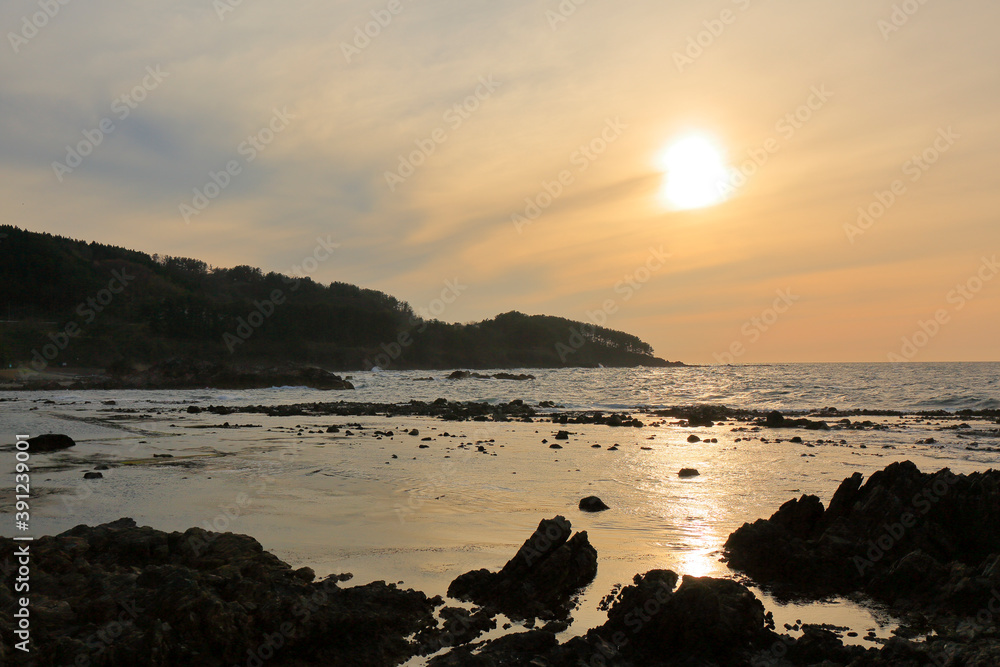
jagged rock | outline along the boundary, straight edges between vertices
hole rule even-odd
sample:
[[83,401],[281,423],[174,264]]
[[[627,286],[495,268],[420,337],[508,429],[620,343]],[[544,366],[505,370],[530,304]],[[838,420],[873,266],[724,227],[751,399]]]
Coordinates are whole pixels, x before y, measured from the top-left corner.
[[514,619],[535,618],[564,618],[568,616],[575,595],[595,578],[597,570],[597,552],[589,543],[586,532],[579,532],[571,536],[571,523],[562,516],[544,520],[509,562],[497,574],[485,569],[468,572],[456,578],[449,587],[447,595],[457,599],[494,607]]
[[920,472],[912,462],[898,462],[872,474],[863,485],[860,472],[843,481],[825,511],[818,497],[806,496],[787,502],[769,519],[746,524],[729,536],[725,548],[729,566],[744,572],[781,595],[813,597],[861,592],[903,610],[919,609],[926,613],[977,614],[991,598],[991,588],[1000,585],[1000,530],[1000,471],[955,475],[948,468],[929,475]]

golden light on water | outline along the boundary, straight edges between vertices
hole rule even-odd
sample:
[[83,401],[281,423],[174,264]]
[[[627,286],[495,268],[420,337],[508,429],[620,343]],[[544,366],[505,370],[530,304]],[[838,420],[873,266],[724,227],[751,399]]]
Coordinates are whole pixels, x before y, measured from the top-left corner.
[[714,550],[709,548],[688,551],[681,555],[679,565],[679,574],[686,574],[694,577],[717,576],[724,567],[719,564],[719,560]]
[[729,172],[725,160],[725,153],[712,138],[704,134],[689,134],[674,141],[664,149],[658,160],[658,165],[664,172],[664,180],[660,195],[662,203],[675,210],[688,210],[708,207],[721,203],[727,198],[726,187]]

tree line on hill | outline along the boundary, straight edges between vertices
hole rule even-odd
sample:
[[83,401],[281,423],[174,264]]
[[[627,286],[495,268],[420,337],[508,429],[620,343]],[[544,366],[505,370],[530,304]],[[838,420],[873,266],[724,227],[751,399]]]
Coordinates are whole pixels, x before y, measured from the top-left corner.
[[241,363],[304,363],[335,370],[366,370],[374,366],[397,369],[590,367],[595,366],[662,366],[670,363],[653,356],[653,348],[634,335],[563,318],[510,312],[474,324],[448,323],[418,316],[409,304],[383,292],[340,282],[321,284],[307,277],[289,276],[244,265],[231,268],[211,267],[201,260],[148,254],[120,247],[0,226],[0,364],[26,365],[35,370],[58,366],[128,369],[179,357]]

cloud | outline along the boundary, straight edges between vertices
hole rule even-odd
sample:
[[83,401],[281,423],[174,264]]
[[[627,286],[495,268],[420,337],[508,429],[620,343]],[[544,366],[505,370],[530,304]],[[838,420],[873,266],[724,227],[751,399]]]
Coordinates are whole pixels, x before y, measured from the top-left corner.
[[[584,3],[563,17],[555,0],[445,2],[401,0],[401,11],[386,20],[387,2],[239,3],[221,14],[206,0],[135,6],[101,0],[68,3],[24,44],[0,57],[0,198],[22,226],[167,254],[197,256],[215,264],[248,263],[283,271],[325,233],[351,249],[321,268],[320,280],[348,280],[383,289],[417,304],[432,297],[441,280],[459,275],[480,290],[448,315],[465,320],[518,308],[579,318],[652,245],[669,244],[675,260],[611,326],[634,330],[668,356],[711,361],[701,346],[755,294],[765,301],[776,285],[800,279],[834,318],[846,318],[859,277],[875,285],[864,297],[882,305],[903,304],[915,317],[928,292],[906,287],[928,262],[960,273],[969,247],[1000,246],[1000,234],[987,212],[997,210],[995,175],[998,50],[989,28],[1000,16],[993,2],[929,3],[886,41],[877,24],[892,8],[857,0],[822,6],[779,0],[696,5]],[[776,134],[775,123],[822,83],[836,92],[830,103],[790,138],[731,201],[715,209],[675,214],[657,208],[653,156],[674,134],[695,126],[717,134],[737,160]],[[842,228],[945,125],[961,131],[963,140],[852,248]],[[814,340],[815,354],[869,354],[861,343],[835,344],[818,316],[790,318],[772,340]],[[575,178],[535,223],[518,234],[509,218],[567,168]],[[619,141],[580,172],[572,156],[616,116],[630,125]],[[51,166],[108,118],[116,128],[60,183]],[[241,172],[187,225],[179,210],[235,159]],[[393,191],[385,177],[440,128],[447,138]],[[11,0],[0,7],[0,29],[15,33],[40,9],[32,0]],[[267,128],[277,108],[295,116],[250,162],[240,148]],[[150,67],[170,73],[122,118],[113,105],[143,83]],[[502,82],[472,110],[453,111],[475,93],[483,76]],[[693,38],[703,53],[681,73],[674,61]],[[875,304],[866,312],[878,334],[889,327]],[[968,348],[980,356],[995,348],[984,336]],[[713,35],[723,9],[737,18]],[[671,321],[686,322],[683,340],[669,330]],[[847,287],[837,292],[823,282],[834,276]],[[772,343],[759,354],[781,354]]]

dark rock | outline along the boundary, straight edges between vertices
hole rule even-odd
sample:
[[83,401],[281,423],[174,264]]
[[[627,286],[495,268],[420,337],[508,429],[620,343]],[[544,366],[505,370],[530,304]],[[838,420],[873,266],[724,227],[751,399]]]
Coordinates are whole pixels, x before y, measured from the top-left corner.
[[813,625],[806,624],[802,627],[803,635],[795,641],[786,642],[788,646],[788,657],[797,665],[815,665],[835,663],[845,665],[860,657],[865,655],[865,650],[860,647],[846,648],[839,637],[831,630]]
[[419,436],[420,434],[419,430],[415,428],[408,432],[408,435],[413,436]]
[[597,575],[597,553],[589,543],[586,532],[578,532],[571,537],[571,523],[558,515],[553,519],[543,520],[533,534],[522,546],[514,557],[496,574],[484,569],[466,573],[455,579],[448,588],[448,596],[494,607],[515,620],[542,616],[551,618],[562,619],[568,616],[574,596]]
[[540,656],[547,655],[557,648],[558,643],[554,634],[544,630],[532,630],[525,632],[509,634],[487,642],[474,653],[471,647],[460,647],[430,661],[427,667],[512,667],[521,665],[534,667],[551,664]]
[[86,472],[84,475],[84,479],[102,479],[104,475],[100,472]]
[[555,436],[556,441],[557,440],[568,440],[570,435],[567,431],[559,430]]
[[43,453],[62,450],[75,446],[75,442],[71,437],[61,434],[46,434],[27,439],[30,453]]
[[684,468],[679,471],[678,476],[682,478],[688,478],[693,477],[700,476],[700,472],[696,469],[690,468]]
[[692,443],[696,443],[701,441],[701,438],[696,435],[692,434],[687,437],[687,442]]
[[745,573],[781,595],[809,597],[863,593],[903,611],[919,609],[926,613],[976,614],[990,597],[991,586],[1000,585],[1000,533],[994,529],[1000,522],[1000,470],[957,475],[946,469],[933,474],[922,474],[911,461],[903,461],[876,472],[863,484],[860,472],[843,481],[825,511],[817,496],[804,496],[786,503],[769,519],[746,524],[730,535],[725,548],[730,567]]
[[302,386],[323,390],[343,390],[354,389],[353,384],[339,376],[320,368],[290,364],[274,367],[241,367],[219,362],[202,361],[180,358],[174,358],[158,363],[143,371],[123,376],[115,381],[114,387],[142,389],[198,389],[208,387],[220,389],[240,389],[267,388],[277,386]]
[[[32,544],[31,627],[34,663],[42,667],[88,664],[97,667],[124,665],[225,667],[244,664],[264,646],[271,646],[274,665],[395,665],[406,661],[420,649],[407,638],[427,636],[437,625],[432,612],[443,601],[380,582],[353,588],[340,588],[340,575],[312,583],[309,568],[293,570],[246,535],[210,533],[195,527],[183,533],[167,533],[137,526],[131,519],[93,527],[79,526],[57,536],[37,538]],[[0,587],[0,607],[11,610],[15,605],[10,585]],[[0,614],[0,630],[5,638],[14,637],[10,614]],[[13,553],[17,542],[0,537],[0,553]]]
[[456,370],[450,374],[447,378],[448,379],[454,380],[471,378],[486,379],[490,377],[482,374],[461,370]]
[[579,509],[588,512],[598,512],[610,509],[598,496],[590,496],[579,500]]
[[[474,613],[459,607],[446,607],[440,610],[439,615],[443,621],[443,644],[449,646],[462,646],[474,640],[483,633],[496,628],[497,623],[494,617],[490,614],[490,610],[482,609]],[[432,648],[437,648],[436,644],[432,644]]]
[[767,427],[774,428],[784,427],[785,417],[778,411],[773,411],[768,413],[764,422]]
[[769,428],[804,428],[808,430],[830,430],[830,426],[824,421],[813,421],[803,418],[793,419],[787,418],[778,411],[772,411],[766,415],[763,422],[757,422]]
[[[608,613],[608,623],[588,633],[588,638],[598,637],[622,647],[622,653],[636,665],[652,664],[662,656],[670,656],[673,664],[683,665],[720,664],[732,665],[743,664],[751,648],[766,636],[764,607],[744,585],[729,580],[684,576],[680,587],[674,590],[678,576],[670,571],[654,570],[634,578],[634,585],[623,588]],[[623,646],[622,637],[630,639]]]
[[653,414],[663,417],[673,417],[684,420],[684,425],[690,427],[712,427],[716,422],[723,421],[733,416],[734,412],[724,406],[708,405],[697,405],[699,406],[675,407],[657,411]]
[[499,373],[495,373],[492,377],[499,380],[505,380],[524,381],[536,379],[534,375],[526,374],[513,374],[505,372],[501,372]]
[[194,405],[192,405],[187,408],[187,413],[192,414],[199,414],[202,412],[202,408],[199,407]]

